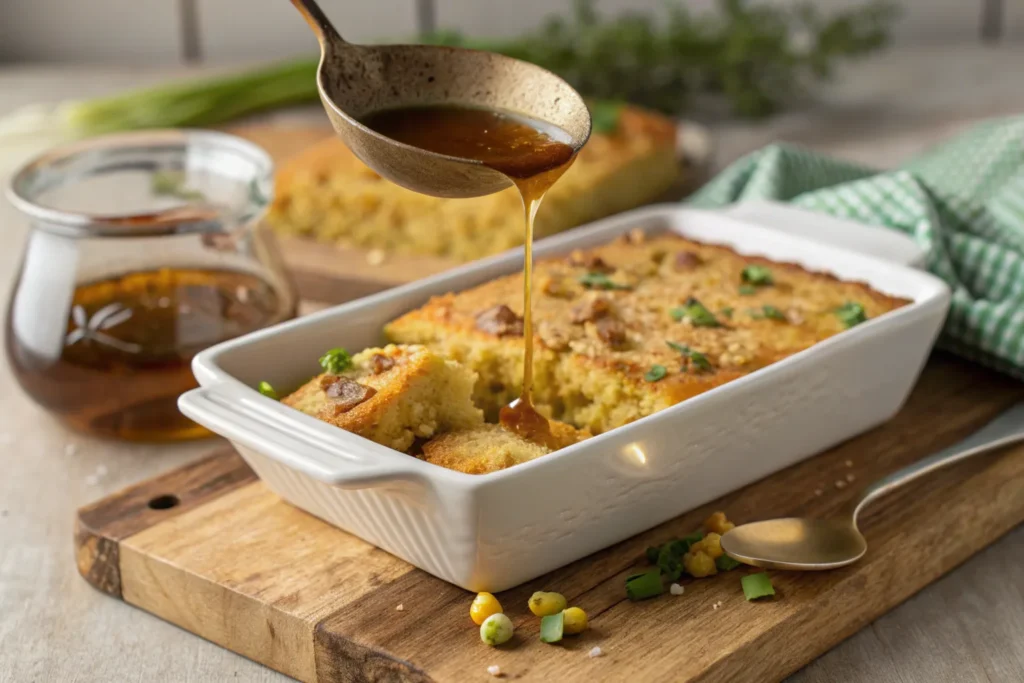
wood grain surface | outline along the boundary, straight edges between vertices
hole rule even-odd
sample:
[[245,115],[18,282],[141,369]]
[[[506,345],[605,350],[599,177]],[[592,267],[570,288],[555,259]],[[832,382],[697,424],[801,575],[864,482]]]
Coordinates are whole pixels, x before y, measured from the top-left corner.
[[[747,568],[686,584],[686,593],[634,604],[624,598],[623,577],[642,566],[645,547],[692,531],[711,510],[722,509],[738,522],[783,515],[828,515],[854,496],[860,486],[965,437],[1024,395],[1024,386],[940,354],[932,359],[907,406],[886,425],[654,529],[498,596],[518,630],[510,645],[492,650],[482,644],[467,611],[472,596],[282,502],[251,475],[233,452],[226,451],[119,493],[79,512],[79,526],[112,551],[123,600],[234,651],[303,681],[487,681],[487,666],[497,663],[510,678],[576,680],[774,681],[784,678],[973,555],[1024,520],[1024,447],[979,457],[934,475],[871,506],[861,524],[870,545],[868,556],[852,567],[824,573],[771,573],[779,598],[767,603],[746,603],[738,581]],[[527,596],[538,590],[557,590],[590,614],[592,629],[555,647],[538,642],[539,621],[526,610]],[[80,572],[109,595],[108,575],[80,562]],[[585,654],[598,644],[607,654],[593,660]],[[181,504],[163,510],[159,509],[173,495]]]

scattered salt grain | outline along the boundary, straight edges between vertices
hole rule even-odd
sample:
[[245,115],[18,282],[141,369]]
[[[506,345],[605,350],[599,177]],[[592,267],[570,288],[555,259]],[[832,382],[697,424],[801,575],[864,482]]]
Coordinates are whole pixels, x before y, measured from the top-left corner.
[[684,587],[677,583],[672,583],[670,587],[670,593],[677,596],[684,594]]
[[823,490],[819,488],[814,490],[814,494],[815,496],[819,496],[823,495]]
[[851,483],[855,480],[855,476],[851,473],[850,473],[846,475],[846,478],[847,482],[851,482]]
[[852,468],[853,466],[853,461],[848,459],[845,462],[845,466],[849,468]]
[[842,489],[846,487],[847,483],[846,481],[842,480],[836,480],[834,486],[838,489]]
[[598,646],[594,646],[588,653],[588,657],[593,658],[600,657],[604,655],[603,650]]
[[372,249],[366,253],[366,262],[372,266],[378,266],[383,264],[386,258],[386,253],[381,249]]
[[400,604],[396,606],[396,611],[404,611],[404,604]]
[[502,673],[500,666],[496,665],[492,665],[487,668],[487,672],[494,677],[501,677]]
[[65,456],[74,456],[76,453],[78,448],[77,444],[73,443],[69,443],[65,445],[64,452]]
[[717,611],[719,607],[718,603],[714,603],[713,606],[713,610],[715,610]]

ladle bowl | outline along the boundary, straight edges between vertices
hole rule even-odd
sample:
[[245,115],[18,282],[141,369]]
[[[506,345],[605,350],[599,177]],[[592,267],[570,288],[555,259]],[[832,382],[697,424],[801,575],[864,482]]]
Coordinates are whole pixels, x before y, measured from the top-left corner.
[[362,162],[386,179],[414,191],[432,196],[455,198],[487,195],[509,187],[511,182],[505,175],[476,161],[431,152],[390,139],[361,124],[360,120],[373,112],[400,107],[451,104],[508,111],[557,126],[569,135],[570,140],[561,140],[579,152],[591,132],[591,116],[583,99],[569,84],[551,72],[530,63],[489,52],[441,46],[417,45],[363,46],[344,41],[314,0],[292,0],[314,31],[322,49],[317,76],[318,92],[335,131]]

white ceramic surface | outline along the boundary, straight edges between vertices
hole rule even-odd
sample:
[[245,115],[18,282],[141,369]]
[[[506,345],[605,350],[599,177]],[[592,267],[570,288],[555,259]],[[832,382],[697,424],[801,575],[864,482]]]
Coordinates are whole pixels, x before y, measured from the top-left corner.
[[379,343],[382,324],[441,293],[461,290],[521,268],[522,254],[510,252],[218,345],[196,356],[193,369],[202,387],[182,395],[179,406],[186,415],[231,440],[268,486],[290,502],[439,577],[470,590],[504,590],[622,540],[836,444],[887,420],[902,406],[928,355],[949,307],[949,289],[935,277],[908,267],[758,226],[756,215],[740,220],[719,212],[696,211],[674,204],[636,210],[537,243],[536,253],[543,257],[600,244],[638,226],[652,233],[670,230],[698,240],[729,245],[743,253],[794,262],[910,299],[915,303],[869,321],[798,354],[666,410],[529,463],[487,475],[468,475],[438,467],[346,432],[263,397],[253,388],[260,379],[281,387],[296,386],[318,371],[317,359],[324,349],[340,345],[355,350]]

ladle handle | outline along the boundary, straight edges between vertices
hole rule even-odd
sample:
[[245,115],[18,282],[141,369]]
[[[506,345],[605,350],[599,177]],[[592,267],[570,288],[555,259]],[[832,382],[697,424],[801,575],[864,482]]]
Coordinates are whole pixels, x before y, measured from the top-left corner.
[[977,455],[1024,440],[1024,401],[1015,405],[994,419],[978,431],[956,444],[893,473],[867,487],[856,502],[853,513],[854,519],[867,504],[881,496],[913,480],[939,469]]
[[331,41],[342,41],[341,36],[315,0],[291,0],[293,5],[299,10],[316,35],[322,46]]

